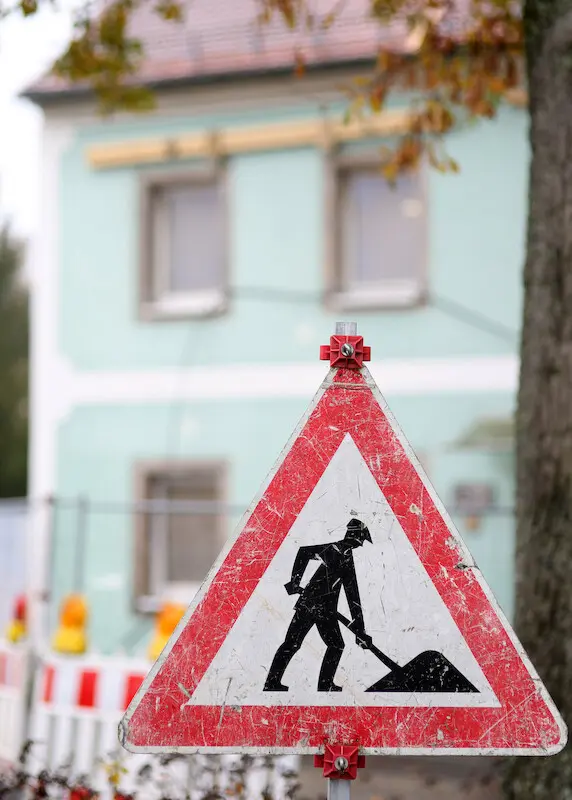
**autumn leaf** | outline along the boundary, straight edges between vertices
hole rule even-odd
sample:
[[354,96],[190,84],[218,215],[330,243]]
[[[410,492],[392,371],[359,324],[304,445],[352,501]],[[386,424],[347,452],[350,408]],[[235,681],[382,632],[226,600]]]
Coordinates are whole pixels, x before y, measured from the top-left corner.
[[128,770],[123,765],[119,759],[115,759],[103,764],[104,769],[107,774],[107,778],[109,785],[117,789],[123,775],[127,774]]
[[285,21],[289,28],[293,29],[296,27],[298,14],[298,9],[299,3],[294,0],[274,0],[274,5]]
[[159,16],[166,20],[180,22],[183,18],[183,9],[181,5],[174,0],[161,0],[155,5],[155,10]]
[[509,53],[506,58],[506,62],[505,81],[507,88],[515,88],[518,84],[518,70],[517,63],[516,59],[513,54]]
[[337,18],[337,11],[331,11],[322,18],[321,23],[321,27],[324,31],[328,30],[332,27],[335,22]]
[[431,142],[429,142],[426,147],[426,151],[428,159],[430,164],[433,168],[438,168],[439,160],[437,156],[434,144]]
[[382,169],[382,173],[385,178],[390,185],[395,185],[399,171],[399,165],[393,160],[383,165]]
[[503,93],[507,87],[508,88],[504,78],[501,76],[496,76],[496,75],[489,79],[488,84],[488,88],[491,93],[499,95]]
[[417,167],[423,150],[420,137],[415,136],[406,136],[401,141],[396,151],[395,158],[398,165],[401,170],[411,170]]
[[382,85],[377,85],[371,92],[369,98],[370,102],[370,106],[373,112],[379,112],[382,108],[386,93],[385,87]]
[[377,70],[382,73],[391,72],[396,72],[403,62],[403,58],[399,55],[391,52],[385,49],[380,49],[377,59]]
[[24,17],[27,17],[31,15],[35,14],[38,9],[38,5],[37,0],[21,0],[20,8]]
[[404,48],[406,52],[413,53],[421,49],[429,28],[429,24],[426,18],[418,21],[410,31],[405,40]]
[[257,16],[257,20],[258,24],[263,26],[271,23],[272,17],[272,10],[269,6],[265,6],[259,13]]

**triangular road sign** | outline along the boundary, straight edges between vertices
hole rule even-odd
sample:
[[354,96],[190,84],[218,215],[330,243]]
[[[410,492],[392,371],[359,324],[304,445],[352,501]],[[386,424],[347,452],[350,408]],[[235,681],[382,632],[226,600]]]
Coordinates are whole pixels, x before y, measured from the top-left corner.
[[231,540],[227,544],[170,641],[131,704],[120,726],[121,743],[131,752],[182,752],[317,753],[328,744],[358,744],[363,754],[553,754],[565,746],[567,729],[366,368],[333,368]]

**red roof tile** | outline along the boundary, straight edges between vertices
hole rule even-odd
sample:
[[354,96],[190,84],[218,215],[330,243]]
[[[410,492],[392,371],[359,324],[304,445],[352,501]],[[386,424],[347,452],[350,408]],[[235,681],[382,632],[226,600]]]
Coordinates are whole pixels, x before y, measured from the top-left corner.
[[[308,66],[323,66],[374,59],[381,47],[403,51],[407,33],[405,21],[397,20],[385,26],[370,17],[371,0],[345,0],[341,5],[335,0],[306,0],[316,20],[313,29],[290,30],[278,14],[267,24],[258,23],[259,0],[181,0],[185,9],[184,22],[165,22],[153,10],[154,0],[144,0],[131,21],[130,35],[142,41],[144,58],[136,79],[145,83],[160,84],[164,82],[214,78],[220,76],[261,73],[292,68],[299,52]],[[438,25],[444,34],[461,34],[469,18],[469,0],[453,0],[452,9]],[[43,78],[27,90],[27,95],[36,99],[56,93],[67,92],[75,88],[69,83],[50,75]],[[333,9],[340,6],[334,23],[327,28],[321,23]]]
[[[291,68],[294,64],[297,52],[301,52],[307,65],[328,65],[367,59],[375,56],[381,45],[398,48],[405,35],[405,25],[397,22],[385,28],[367,16],[372,0],[350,0],[343,4],[334,24],[327,30],[317,22],[312,31],[300,30],[291,31],[277,15],[270,23],[261,25],[256,19],[260,7],[257,0],[185,0],[186,12],[184,22],[164,22],[153,10],[153,4],[147,0],[132,18],[131,34],[143,42],[144,58],[137,78],[150,83],[241,73],[252,73]],[[29,95],[46,95],[72,88],[68,83],[53,76],[46,76],[27,90]],[[311,0],[309,4],[317,20],[323,19],[336,5],[335,0]]]

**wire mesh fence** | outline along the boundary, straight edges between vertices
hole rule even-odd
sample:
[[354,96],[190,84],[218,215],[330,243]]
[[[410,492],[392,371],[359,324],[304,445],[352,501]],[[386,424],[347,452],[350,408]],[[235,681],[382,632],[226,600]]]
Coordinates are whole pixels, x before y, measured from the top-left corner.
[[[44,538],[48,563],[42,566],[45,582],[43,594],[44,640],[48,640],[57,623],[60,601],[69,592],[86,593],[92,602],[90,629],[102,652],[140,654],[150,627],[151,616],[166,598],[188,604],[244,512],[246,505],[207,499],[154,498],[135,501],[94,500],[87,496],[77,496],[0,502],[0,630],[5,630],[17,595],[26,589],[27,558],[35,558],[35,546],[26,534]],[[492,507],[481,513],[481,522],[491,520],[512,528],[513,509],[509,507]],[[512,582],[511,552],[508,547],[504,557],[505,582]],[[499,564],[487,565],[487,554],[477,541],[476,547],[485,553],[478,561],[485,574]],[[467,518],[466,509],[449,508],[453,517]],[[30,524],[40,513],[44,523],[40,526]]]
[[0,502],[0,634],[5,630],[11,616],[14,599],[18,593],[22,592],[25,582],[26,552],[26,526],[28,510],[28,503],[24,500]]

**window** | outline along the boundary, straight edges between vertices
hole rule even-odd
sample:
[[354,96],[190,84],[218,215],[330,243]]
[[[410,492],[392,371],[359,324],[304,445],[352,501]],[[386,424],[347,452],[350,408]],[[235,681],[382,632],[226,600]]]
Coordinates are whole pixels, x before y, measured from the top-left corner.
[[335,236],[335,270],[334,291],[341,305],[348,307],[402,306],[415,304],[421,299],[423,268],[426,256],[425,216],[422,177],[419,173],[400,176],[395,187],[391,187],[381,173],[379,163],[354,164],[350,161],[339,164],[336,171]]
[[139,516],[136,531],[136,591],[138,608],[143,611],[154,611],[162,597],[178,599],[182,602],[189,602],[218,555],[224,542],[224,517],[216,506],[224,501],[224,467],[220,464],[201,464],[159,468],[150,467],[140,471],[138,482],[138,495],[140,500],[153,501],[164,509],[142,512]]
[[223,183],[219,174],[171,177],[163,180],[152,180],[144,185],[143,235],[142,240],[144,270],[143,293],[144,309],[153,316],[182,316],[207,314],[223,310],[226,276],[225,206]]

